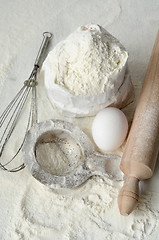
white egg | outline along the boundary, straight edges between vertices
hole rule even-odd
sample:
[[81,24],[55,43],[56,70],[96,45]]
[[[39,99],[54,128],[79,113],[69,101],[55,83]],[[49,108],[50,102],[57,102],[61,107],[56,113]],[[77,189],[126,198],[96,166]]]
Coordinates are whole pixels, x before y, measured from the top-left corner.
[[98,113],[95,118],[93,122],[92,129],[92,135],[95,143],[99,148],[100,149],[104,151],[112,151],[116,149],[121,146],[125,139],[127,135],[128,129],[128,122],[126,117],[122,111],[116,108],[112,107],[108,107]]

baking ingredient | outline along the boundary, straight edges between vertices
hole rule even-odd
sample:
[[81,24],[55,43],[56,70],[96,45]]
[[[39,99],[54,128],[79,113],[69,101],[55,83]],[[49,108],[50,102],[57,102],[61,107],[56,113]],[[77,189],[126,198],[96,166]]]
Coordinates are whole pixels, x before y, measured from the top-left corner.
[[118,149],[124,141],[127,134],[128,128],[128,123],[126,117],[122,111],[116,108],[110,107],[108,107],[98,113],[95,118],[92,125],[92,134],[95,144],[103,151],[112,151]]
[[109,34],[101,26],[91,24],[80,27],[63,41],[58,44],[49,55],[47,61],[54,66],[52,66],[54,72],[56,67],[56,72],[55,83],[62,86],[70,91],[74,95],[86,96],[90,96],[98,94],[104,92],[106,89],[113,88],[115,83],[117,80],[112,81],[111,76],[114,71],[118,71],[118,75],[120,75],[120,71],[127,61],[128,55],[124,48]]
[[93,24],[89,24],[80,27],[71,34],[64,40],[58,43],[48,55],[44,63],[43,67],[45,75],[45,85],[51,102],[59,108],[76,115],[92,115],[94,114],[103,108],[111,104],[117,104],[119,105],[126,100],[128,102],[132,88],[129,72],[127,68],[127,64],[128,54],[120,42],[99,25]]

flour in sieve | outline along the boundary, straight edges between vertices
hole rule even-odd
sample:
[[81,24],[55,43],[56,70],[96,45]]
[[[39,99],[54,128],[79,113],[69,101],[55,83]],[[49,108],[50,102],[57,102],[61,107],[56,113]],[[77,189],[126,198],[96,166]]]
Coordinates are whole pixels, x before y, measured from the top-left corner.
[[70,173],[76,168],[80,165],[82,164],[83,160],[82,156],[82,152],[80,146],[70,135],[65,133],[65,136],[64,134],[60,134],[54,138],[50,139],[50,141],[44,142],[39,142],[36,146],[36,156],[37,160],[43,169],[52,174],[57,175],[66,175]]

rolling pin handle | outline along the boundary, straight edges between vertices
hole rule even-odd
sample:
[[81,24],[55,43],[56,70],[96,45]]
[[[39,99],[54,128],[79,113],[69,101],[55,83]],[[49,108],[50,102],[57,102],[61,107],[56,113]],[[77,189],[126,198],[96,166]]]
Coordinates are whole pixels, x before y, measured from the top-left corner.
[[128,177],[125,182],[124,185],[120,191],[118,198],[118,202],[119,210],[121,214],[122,215],[127,216],[133,211],[136,206],[138,202],[139,196],[139,180],[137,178],[133,177]]

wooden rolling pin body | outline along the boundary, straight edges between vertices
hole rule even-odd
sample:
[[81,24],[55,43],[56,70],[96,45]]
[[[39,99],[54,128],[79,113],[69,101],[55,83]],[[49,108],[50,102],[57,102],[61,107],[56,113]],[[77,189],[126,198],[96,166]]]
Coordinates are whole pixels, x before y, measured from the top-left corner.
[[153,174],[154,169],[159,149],[159,31],[158,33],[149,64],[139,99],[131,128],[123,155],[120,167],[121,169],[127,177],[124,185],[119,194],[118,199],[119,210],[122,215],[128,215],[132,212],[135,207],[139,197],[139,180],[149,179]]

